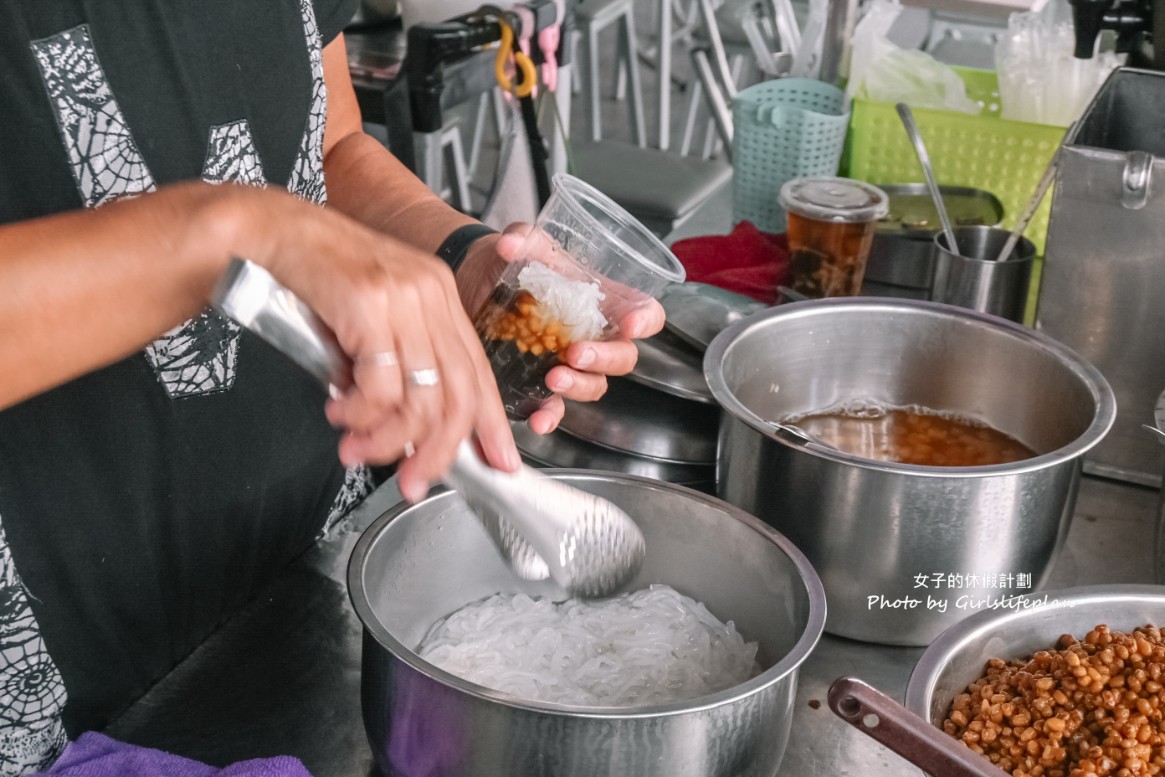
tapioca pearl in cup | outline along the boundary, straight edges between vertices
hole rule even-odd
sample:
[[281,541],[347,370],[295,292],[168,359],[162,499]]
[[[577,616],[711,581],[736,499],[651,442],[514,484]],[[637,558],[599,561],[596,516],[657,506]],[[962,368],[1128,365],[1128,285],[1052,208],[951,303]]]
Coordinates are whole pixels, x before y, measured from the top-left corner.
[[541,355],[545,352],[557,354],[566,349],[571,342],[565,327],[558,319],[546,319],[537,300],[527,292],[519,292],[516,296],[512,308],[498,317],[493,325],[487,328],[486,335],[488,339],[513,341],[520,352],[524,353],[529,352],[536,356]]

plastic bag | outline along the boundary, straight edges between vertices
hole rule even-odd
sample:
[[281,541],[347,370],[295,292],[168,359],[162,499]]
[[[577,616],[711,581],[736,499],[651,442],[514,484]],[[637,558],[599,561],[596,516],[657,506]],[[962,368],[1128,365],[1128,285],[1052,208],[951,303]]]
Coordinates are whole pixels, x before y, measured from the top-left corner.
[[981,106],[966,95],[965,84],[954,70],[925,52],[902,49],[889,39],[888,32],[901,12],[901,4],[887,0],[873,0],[855,30],[852,42],[850,78],[847,88],[847,95],[878,102],[891,103],[904,102],[915,108],[941,109],[973,114],[981,113]]
[[1075,34],[1067,2],[1049,2],[1040,12],[1011,13],[1006,33],[1000,35],[995,52],[1003,118],[1065,127],[1079,118],[1112,70],[1122,65],[1125,58],[1110,51],[1097,52],[1091,59],[1078,59],[1074,56]]

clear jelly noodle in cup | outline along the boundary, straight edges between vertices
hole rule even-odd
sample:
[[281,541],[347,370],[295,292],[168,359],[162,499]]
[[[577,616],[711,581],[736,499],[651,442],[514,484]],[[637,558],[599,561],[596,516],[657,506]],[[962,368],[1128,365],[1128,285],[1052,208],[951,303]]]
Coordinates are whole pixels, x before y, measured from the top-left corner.
[[488,356],[508,414],[515,419],[526,419],[551,393],[545,382],[547,372],[562,360],[569,345],[579,341],[600,341],[617,337],[626,314],[656,298],[670,284],[684,282],[684,268],[663,242],[619,205],[593,187],[572,176],[558,173],[553,179],[553,190],[527,239],[520,259],[509,263],[492,293],[473,321]]
[[787,212],[787,236],[790,254],[789,286],[796,292],[810,298],[859,295],[877,222],[889,213],[888,197],[884,191],[867,183],[839,177],[803,177],[784,183],[779,194],[779,203]]

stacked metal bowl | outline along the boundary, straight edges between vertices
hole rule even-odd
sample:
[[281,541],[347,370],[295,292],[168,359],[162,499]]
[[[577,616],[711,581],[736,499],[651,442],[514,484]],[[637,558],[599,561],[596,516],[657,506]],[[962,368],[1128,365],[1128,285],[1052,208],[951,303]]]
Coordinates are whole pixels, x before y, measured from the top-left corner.
[[638,342],[640,354],[636,369],[626,377],[609,379],[609,390],[600,400],[590,403],[567,402],[566,412],[558,431],[542,436],[532,433],[524,423],[512,424],[518,447],[533,465],[595,469],[637,475],[687,486],[709,493],[714,492],[716,448],[719,411],[702,373],[702,354],[667,329],[656,336]]

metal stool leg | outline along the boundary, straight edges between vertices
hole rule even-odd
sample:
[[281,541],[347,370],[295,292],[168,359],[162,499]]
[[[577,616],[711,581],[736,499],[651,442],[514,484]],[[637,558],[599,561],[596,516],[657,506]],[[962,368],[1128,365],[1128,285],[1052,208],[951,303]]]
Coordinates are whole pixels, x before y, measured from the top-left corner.
[[646,129],[641,80],[636,45],[636,39],[633,16],[629,10],[622,18],[619,29],[623,63],[626,68],[629,84],[628,107],[631,117],[632,131],[635,142],[641,147],[646,147]]
[[589,109],[591,136],[592,140],[596,142],[601,141],[601,117],[599,68],[600,60],[597,31],[591,29],[588,34],[584,35],[583,47],[586,51],[585,63],[587,72],[586,81],[583,88],[589,103]]
[[659,8],[657,37],[658,41],[657,73],[658,77],[659,140],[658,149],[667,150],[670,144],[671,87],[672,55],[672,0],[659,0]]
[[703,84],[696,79],[689,88],[689,96],[679,153],[682,157],[689,155],[694,140],[695,126],[701,113],[700,106],[703,99]]
[[467,213],[471,207],[468,177],[462,143],[460,129],[455,125],[442,132],[442,140],[444,155],[447,161],[446,166],[450,203],[460,211]]

